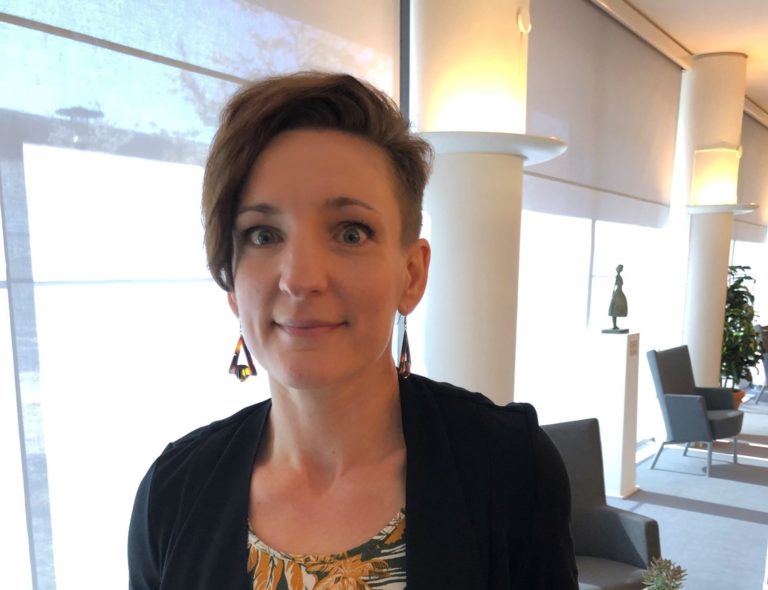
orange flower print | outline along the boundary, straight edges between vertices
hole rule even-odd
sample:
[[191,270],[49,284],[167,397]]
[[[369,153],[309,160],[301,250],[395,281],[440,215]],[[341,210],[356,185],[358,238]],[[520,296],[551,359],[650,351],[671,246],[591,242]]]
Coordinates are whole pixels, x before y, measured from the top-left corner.
[[400,519],[395,528],[389,534],[384,541],[384,545],[391,545],[400,542],[403,538],[405,531],[405,519]]
[[247,569],[253,590],[406,590],[405,561],[405,515],[402,510],[385,528],[367,542],[349,551],[330,555],[293,554],[277,551],[264,544],[249,527]]
[[283,561],[272,557],[265,553],[261,553],[252,547],[249,554],[249,567],[253,562],[253,568],[249,570],[252,574],[253,584],[253,590],[276,590],[278,583],[283,575]]
[[382,559],[363,560],[359,554],[330,562],[319,562],[307,565],[306,570],[311,573],[325,574],[319,582],[315,585],[314,590],[370,590],[370,586],[366,583],[365,578],[379,577],[387,574],[388,570],[386,561]]

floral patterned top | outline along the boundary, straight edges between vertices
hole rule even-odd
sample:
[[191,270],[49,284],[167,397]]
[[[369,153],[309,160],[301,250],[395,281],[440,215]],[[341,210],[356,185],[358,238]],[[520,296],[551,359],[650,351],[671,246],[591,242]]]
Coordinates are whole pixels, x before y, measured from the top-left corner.
[[343,553],[323,556],[290,554],[274,550],[261,541],[248,526],[248,547],[249,551],[248,570],[253,590],[328,590],[332,589],[353,590],[406,590],[405,565],[405,513],[402,509],[381,531],[368,541],[357,547]]

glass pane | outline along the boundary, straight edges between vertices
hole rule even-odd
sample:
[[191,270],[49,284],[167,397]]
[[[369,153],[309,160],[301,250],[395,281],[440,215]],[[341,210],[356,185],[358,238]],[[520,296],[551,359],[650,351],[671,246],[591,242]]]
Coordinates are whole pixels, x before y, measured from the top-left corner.
[[38,115],[41,119],[15,117],[15,127],[23,125],[30,132],[35,130],[36,143],[82,148],[184,161],[202,162],[218,120],[218,112],[228,96],[238,88],[236,84],[214,79],[36,31],[0,23],[0,74],[4,87],[16,90],[0,94],[0,107],[14,112]]
[[[570,395],[572,383],[583,369],[576,353],[584,348],[582,342],[586,332],[586,325],[591,237],[591,220],[553,215],[523,210],[522,217],[518,296],[517,336],[515,374],[515,401],[527,401],[535,404],[542,423],[579,418],[569,413],[573,406]],[[552,377],[554,373],[568,380],[568,387],[559,387]]]
[[319,3],[313,0],[254,1],[250,0],[186,0],[182,3],[174,0],[104,2],[100,0],[80,0],[75,11],[69,3],[52,0],[5,0],[3,10],[8,13],[191,64],[226,74],[248,79],[273,73],[299,69],[329,69],[349,72],[366,78],[392,95],[397,88],[399,2],[395,0],[337,0]]
[[35,288],[40,360],[40,391],[47,459],[56,584],[58,590],[103,590],[105,580],[126,580],[125,545],[134,492],[145,471],[166,444],[189,431],[264,398],[268,389],[265,375],[241,384],[226,372],[238,334],[237,322],[229,310],[224,293],[210,281],[161,284],[125,283],[86,284],[52,284]]
[[[33,267],[36,279],[34,295],[39,353],[39,408],[45,445],[52,539],[57,589],[98,588],[106,577],[124,576],[124,547],[133,495],[143,472],[167,443],[190,430],[267,396],[265,377],[241,385],[227,374],[228,361],[239,330],[226,302],[225,294],[207,277],[202,252],[202,232],[199,221],[200,167],[45,146],[24,146]],[[96,536],[103,541],[87,554],[81,547]]]
[[203,244],[203,230],[200,220],[200,199],[203,168],[197,165],[182,164],[102,153],[45,146],[26,145],[23,149],[33,271],[36,282],[61,281],[152,280],[208,279]]
[[6,289],[0,289],[0,471],[3,475],[2,492],[2,500],[0,504],[0,522],[4,531],[0,537],[0,555],[2,555],[2,587],[23,589],[32,587],[22,467],[16,391],[8,309],[8,294]]

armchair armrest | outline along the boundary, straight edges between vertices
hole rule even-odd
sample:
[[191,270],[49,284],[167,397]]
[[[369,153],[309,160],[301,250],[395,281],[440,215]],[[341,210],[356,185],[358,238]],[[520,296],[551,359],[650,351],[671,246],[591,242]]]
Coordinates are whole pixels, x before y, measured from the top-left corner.
[[654,519],[615,507],[607,506],[597,506],[592,509],[579,515],[574,515],[573,526],[576,554],[603,558],[628,564],[644,569],[649,565],[652,558],[660,556],[660,547],[658,523]]
[[712,440],[712,432],[707,416],[707,408],[704,397],[698,395],[684,394],[666,394],[664,398],[670,431],[668,434],[670,438],[669,442],[687,442]]
[[734,409],[732,390],[725,388],[696,387],[695,393],[704,397],[706,404],[708,410],[729,410]]

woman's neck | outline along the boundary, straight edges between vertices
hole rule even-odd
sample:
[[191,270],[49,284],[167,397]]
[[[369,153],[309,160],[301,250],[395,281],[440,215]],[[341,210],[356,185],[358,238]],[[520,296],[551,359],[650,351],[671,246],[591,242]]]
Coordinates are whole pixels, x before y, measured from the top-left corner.
[[270,414],[268,441],[263,458],[301,471],[309,477],[322,481],[330,482],[360,465],[369,466],[404,451],[398,380],[395,368],[390,366],[371,375],[352,380],[334,388],[317,391],[299,391],[286,388],[277,383],[272,383],[272,408]]

